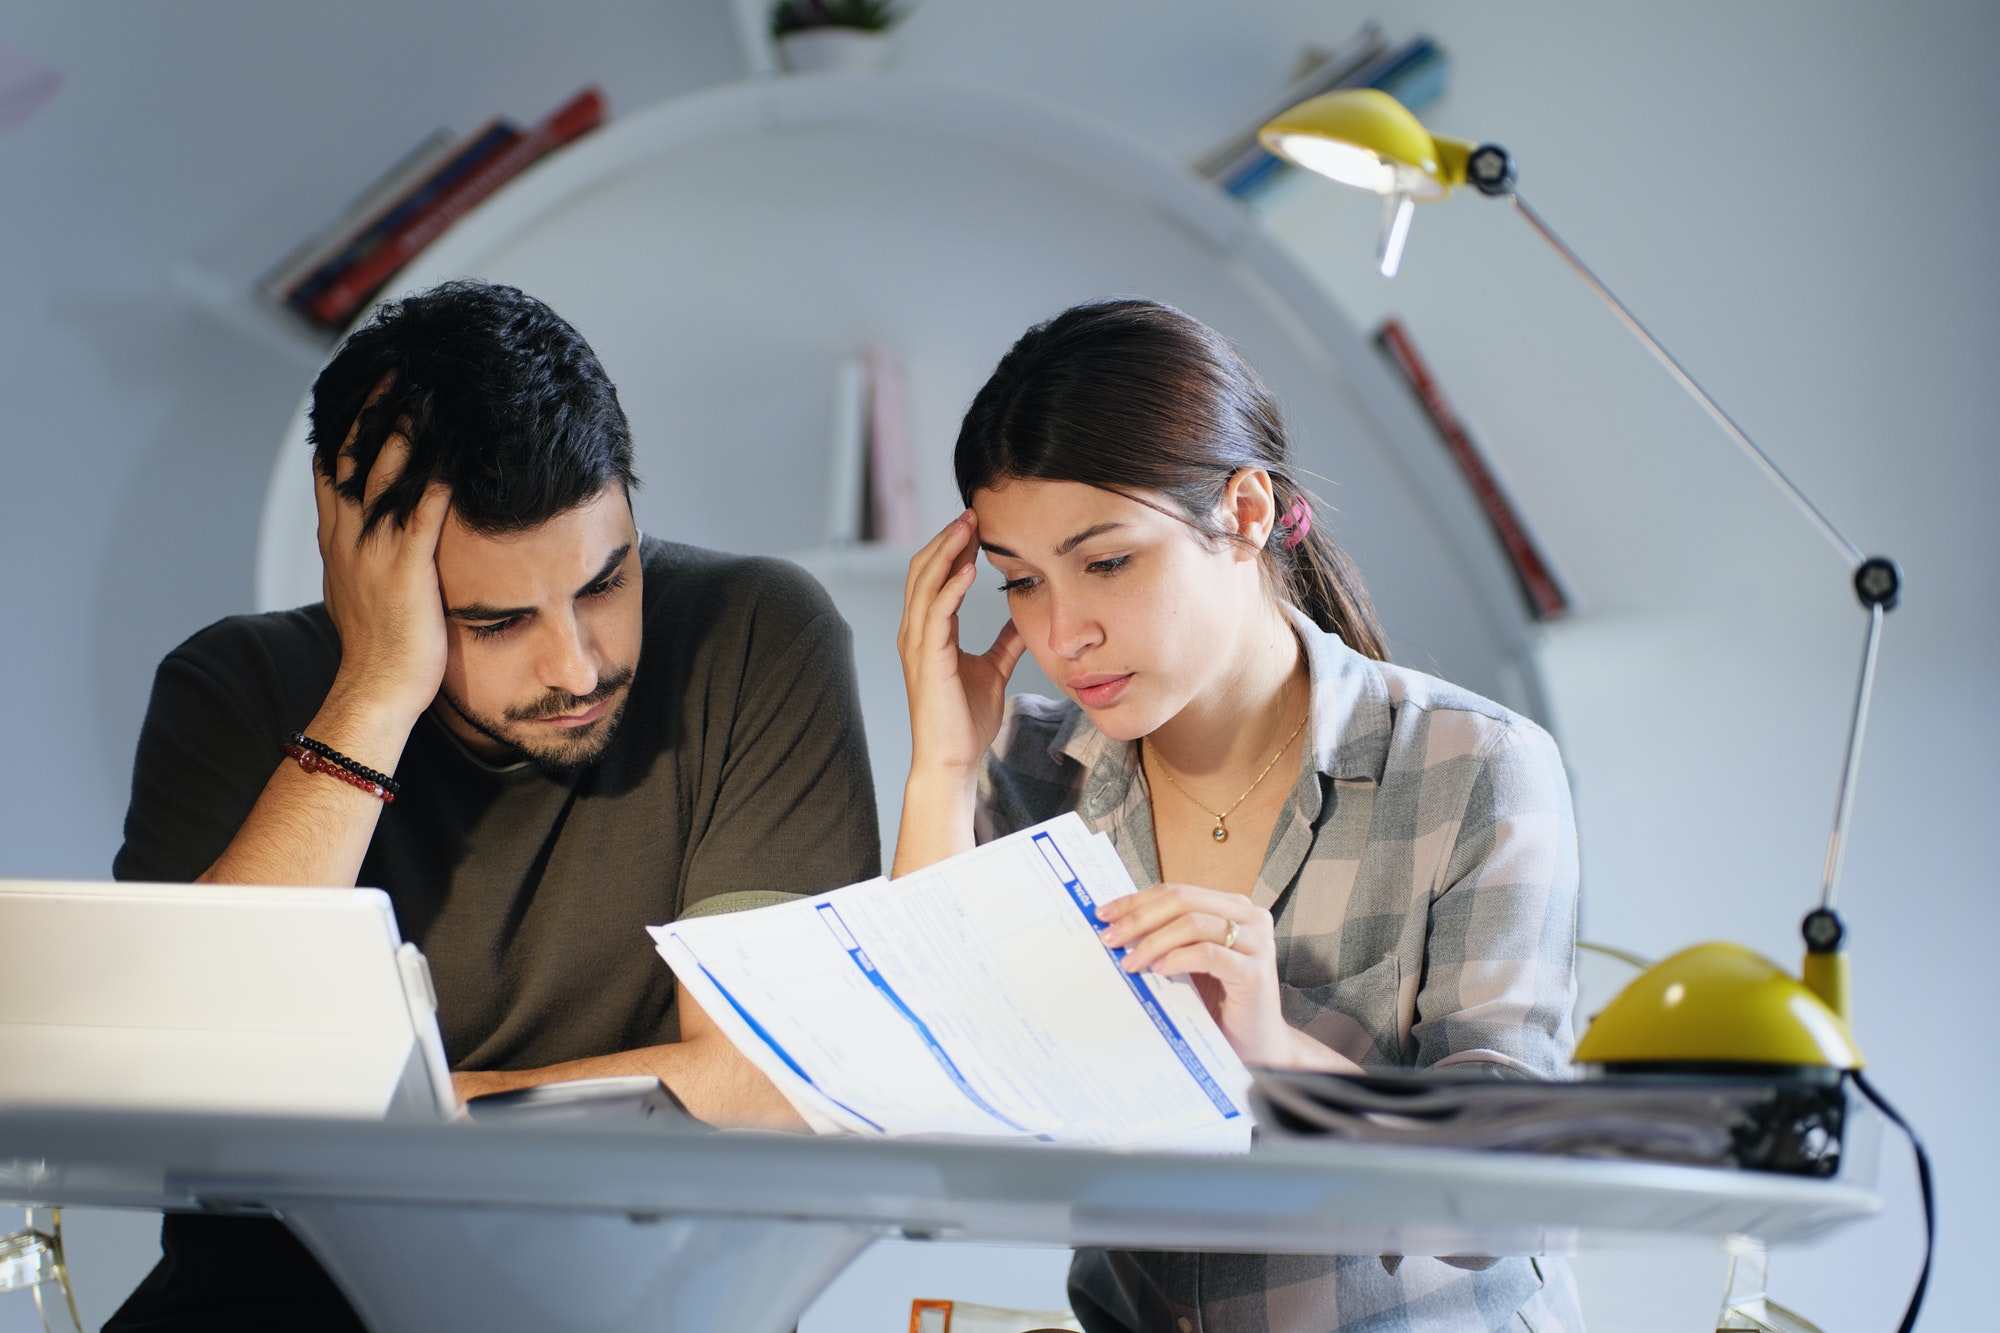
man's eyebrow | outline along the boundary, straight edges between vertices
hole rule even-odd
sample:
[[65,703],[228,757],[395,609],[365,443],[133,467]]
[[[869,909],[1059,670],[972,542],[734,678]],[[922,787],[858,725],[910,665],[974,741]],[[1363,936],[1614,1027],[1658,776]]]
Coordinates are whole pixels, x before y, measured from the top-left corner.
[[[445,612],[448,617],[458,620],[484,622],[505,620],[531,615],[536,610],[533,606],[509,608],[473,603],[450,608]],[[631,543],[625,543],[612,552],[598,572],[575,595],[582,596],[608,579],[629,554],[632,548]]]
[[474,603],[448,608],[445,614],[451,619],[483,622],[504,620],[531,615],[536,608],[531,607],[503,608],[480,603]]
[[611,577],[633,548],[629,542],[618,547],[611,553],[595,575],[577,590],[577,596],[585,595]]

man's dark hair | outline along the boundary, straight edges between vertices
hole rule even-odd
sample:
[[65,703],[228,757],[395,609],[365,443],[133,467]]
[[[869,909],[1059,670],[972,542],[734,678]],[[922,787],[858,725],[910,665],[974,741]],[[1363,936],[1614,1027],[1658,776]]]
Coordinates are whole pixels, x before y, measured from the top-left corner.
[[350,335],[314,383],[309,434],[317,470],[333,478],[342,448],[356,466],[338,492],[349,502],[363,503],[367,479],[386,441],[401,432],[411,444],[408,465],[369,508],[364,531],[382,520],[406,523],[433,478],[449,485],[457,518],[477,532],[500,533],[529,529],[591,499],[613,480],[635,489],[630,430],[613,385],[585,340],[548,306],[512,287],[460,279],[381,306],[366,325]]

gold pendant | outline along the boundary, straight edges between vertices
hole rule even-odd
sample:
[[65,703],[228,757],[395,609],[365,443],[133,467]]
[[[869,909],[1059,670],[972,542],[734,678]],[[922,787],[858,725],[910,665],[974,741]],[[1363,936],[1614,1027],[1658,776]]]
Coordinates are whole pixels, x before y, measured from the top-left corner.
[[1219,843],[1226,842],[1228,835],[1223,820],[1219,816],[1216,826],[1212,832],[1212,839]]

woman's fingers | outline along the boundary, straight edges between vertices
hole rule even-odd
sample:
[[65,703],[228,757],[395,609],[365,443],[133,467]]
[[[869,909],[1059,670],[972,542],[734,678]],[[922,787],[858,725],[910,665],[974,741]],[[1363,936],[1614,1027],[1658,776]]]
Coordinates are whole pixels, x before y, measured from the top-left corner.
[[958,650],[956,617],[976,576],[976,566],[969,562],[952,567],[952,563],[970,546],[969,528],[955,520],[957,534],[948,529],[914,560],[906,584],[905,616],[899,631],[899,649],[907,658],[914,653],[919,660],[947,657],[954,659]]
[[1207,943],[1252,957],[1271,952],[1274,930],[1269,912],[1242,895],[1179,884],[1162,884],[1099,906],[1099,918],[1107,923],[1100,936],[1108,946],[1126,948],[1128,970],[1168,970],[1161,963],[1173,950]]
[[959,646],[957,616],[976,577],[976,569],[970,565],[961,567],[947,578],[930,603],[924,620],[922,646],[927,653],[951,653],[955,656]]
[[1192,973],[1214,977],[1226,986],[1238,983],[1268,967],[1268,963],[1239,949],[1226,948],[1214,940],[1198,940],[1159,953],[1143,968],[1127,966],[1126,970],[1134,972],[1145,970],[1168,976]]
[[983,656],[993,667],[1003,686],[1009,680],[1025,649],[1025,641],[1014,621],[1010,618],[1001,628],[992,645]]
[[969,509],[954,519],[912,558],[906,578],[904,615],[906,625],[916,619],[921,609],[935,596],[939,586],[950,574],[950,565],[964,546],[969,545],[971,518]]
[[1246,959],[1253,956],[1256,943],[1242,924],[1227,917],[1204,912],[1190,912],[1132,939],[1125,947],[1127,952],[1120,963],[1129,972],[1179,970],[1160,966],[1168,957],[1188,949],[1212,946],[1218,951],[1236,954]]
[[1132,937],[1157,928],[1167,921],[1191,911],[1200,911],[1248,923],[1260,914],[1267,918],[1269,914],[1245,896],[1186,884],[1164,882],[1099,905],[1099,920],[1114,924],[1113,931]]

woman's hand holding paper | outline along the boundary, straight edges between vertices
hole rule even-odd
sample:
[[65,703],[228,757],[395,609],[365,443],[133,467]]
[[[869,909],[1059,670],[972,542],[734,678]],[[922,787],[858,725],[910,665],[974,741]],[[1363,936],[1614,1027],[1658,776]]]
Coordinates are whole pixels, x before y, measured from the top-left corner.
[[1272,915],[1243,895],[1177,883],[1165,883],[1098,905],[1103,943],[1127,950],[1121,965],[1130,973],[1189,974],[1220,1029],[1245,1065],[1360,1073],[1360,1066],[1287,1024],[1283,1018]]

